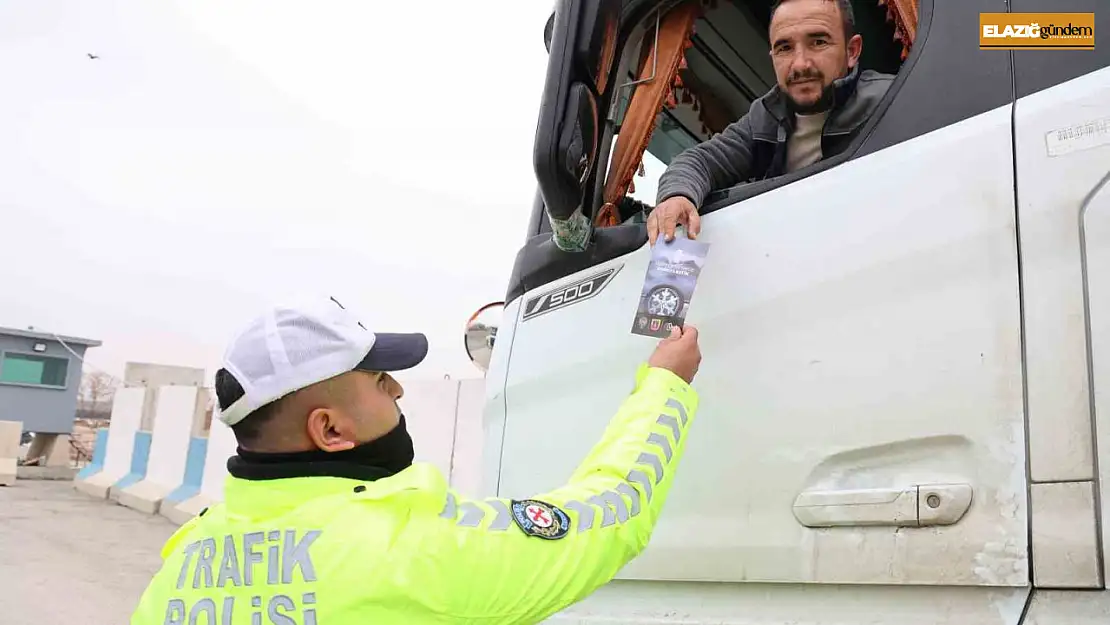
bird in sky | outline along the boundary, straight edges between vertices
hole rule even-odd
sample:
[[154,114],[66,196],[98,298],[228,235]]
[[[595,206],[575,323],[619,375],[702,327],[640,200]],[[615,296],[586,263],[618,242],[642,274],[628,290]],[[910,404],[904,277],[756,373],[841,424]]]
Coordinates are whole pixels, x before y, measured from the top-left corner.
[[91,53],[87,53],[89,58],[92,59],[99,59],[100,57]]

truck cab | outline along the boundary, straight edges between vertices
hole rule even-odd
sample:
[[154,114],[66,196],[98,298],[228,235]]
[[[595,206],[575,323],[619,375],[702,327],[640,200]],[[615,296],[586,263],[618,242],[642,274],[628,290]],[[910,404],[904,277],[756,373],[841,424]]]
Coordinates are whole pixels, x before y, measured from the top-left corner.
[[[694,384],[702,405],[666,507],[648,548],[609,585],[550,621],[571,623],[1048,624],[1110,623],[1110,525],[1110,125],[1110,43],[1084,49],[989,47],[982,26],[1000,14],[1051,13],[1056,25],[1094,12],[1094,33],[1110,33],[1110,7],[1099,0],[853,0],[857,30],[865,39],[860,66],[896,76],[866,126],[843,152],[798,171],[717,190],[701,205],[701,239],[712,246],[685,318],[700,329],[703,363]],[[558,0],[544,33],[550,59],[535,138],[536,193],[529,226],[496,320],[485,307],[466,344],[486,371],[484,490],[502,497],[520,497],[560,486],[598,439],[657,340],[629,333],[651,255],[644,219],[654,205],[657,180],[673,158],[739,119],[776,81],[768,52],[769,0]],[[634,127],[629,112],[643,112],[645,98],[653,107],[649,127]]]

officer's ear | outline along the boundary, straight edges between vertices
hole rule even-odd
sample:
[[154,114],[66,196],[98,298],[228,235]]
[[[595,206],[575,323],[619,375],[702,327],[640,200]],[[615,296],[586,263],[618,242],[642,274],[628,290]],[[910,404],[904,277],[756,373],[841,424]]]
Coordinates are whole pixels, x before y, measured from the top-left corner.
[[307,434],[317,448],[327,452],[343,451],[353,448],[356,444],[356,439],[352,423],[342,415],[340,411],[329,407],[321,407],[312,410],[309,414],[306,423]]

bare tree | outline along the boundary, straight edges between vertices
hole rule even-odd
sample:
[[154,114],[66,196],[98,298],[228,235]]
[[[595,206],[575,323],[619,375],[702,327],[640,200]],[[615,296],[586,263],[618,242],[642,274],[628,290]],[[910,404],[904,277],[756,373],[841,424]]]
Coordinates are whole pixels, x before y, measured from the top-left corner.
[[117,381],[108,374],[101,372],[91,372],[83,375],[79,395],[81,409],[90,413],[97,413],[110,411],[111,402],[117,387]]

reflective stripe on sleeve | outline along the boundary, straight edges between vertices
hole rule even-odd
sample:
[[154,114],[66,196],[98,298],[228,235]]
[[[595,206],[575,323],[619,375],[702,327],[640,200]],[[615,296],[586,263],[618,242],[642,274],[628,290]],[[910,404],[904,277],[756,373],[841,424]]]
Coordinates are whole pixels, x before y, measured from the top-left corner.
[[[670,398],[665,405],[678,413],[678,417],[665,413],[660,413],[654,423],[665,428],[673,438],[659,432],[651,432],[643,443],[659,449],[659,453],[641,452],[635,461],[636,467],[630,470],[624,479],[612,488],[596,494],[585,500],[568,500],[559,507],[577,513],[576,531],[580,533],[598,527],[602,528],[624,523],[638,515],[644,503],[651,503],[653,492],[653,483],[648,471],[654,473],[654,484],[659,484],[664,479],[666,467],[673,459],[675,446],[681,441],[683,427],[689,422],[687,412],[678,400]],[[453,493],[448,492],[444,508],[439,517],[455,520],[455,526],[472,528],[480,527],[490,509],[497,515],[486,527],[486,531],[503,531],[510,527],[512,516],[506,501],[492,497],[479,502],[464,502],[460,504]],[[601,512],[600,523],[595,524],[599,507]]]
[[634,482],[640,485],[645,497],[645,501],[650,502],[652,497],[652,483],[646,474],[638,470],[631,470],[626,478],[627,482]]
[[577,500],[573,500],[565,503],[563,507],[578,513],[577,531],[582,532],[590,529],[593,525],[595,515],[595,511],[593,507],[587,504]]
[[638,515],[641,507],[640,495],[628,482],[623,482],[616,487],[617,492],[628,497],[631,502],[631,507],[629,511],[629,516],[634,517]]
[[447,498],[444,509],[440,514],[440,518],[454,519],[457,514],[457,501],[455,495],[451,492],[447,492]]
[[637,460],[637,464],[648,464],[653,468],[655,476],[655,484],[659,484],[664,476],[663,467],[661,462],[657,456],[645,452],[640,454]]
[[662,435],[654,433],[648,437],[647,442],[657,446],[662,450],[666,462],[669,463],[672,458],[672,450],[670,442]]
[[506,503],[498,499],[488,499],[484,501],[496,510],[497,515],[489,527],[489,531],[503,531],[509,528],[511,521],[510,511]]
[[681,439],[681,429],[676,418],[670,415],[662,414],[657,418],[657,423],[671,428],[674,439],[677,444]]
[[688,418],[686,410],[682,404],[676,399],[671,398],[666,402],[666,406],[675,410],[679,413],[682,425],[684,426],[687,424]]

